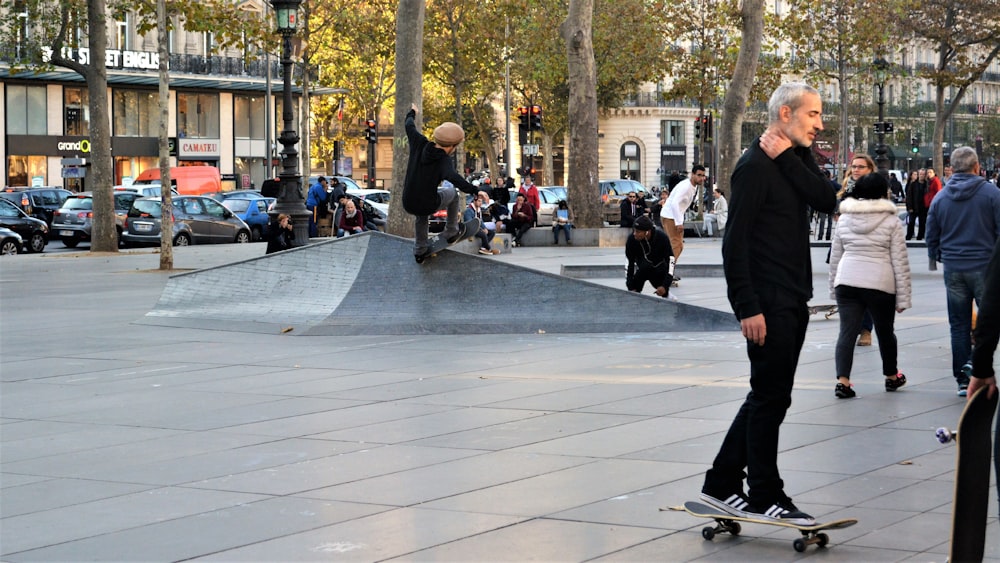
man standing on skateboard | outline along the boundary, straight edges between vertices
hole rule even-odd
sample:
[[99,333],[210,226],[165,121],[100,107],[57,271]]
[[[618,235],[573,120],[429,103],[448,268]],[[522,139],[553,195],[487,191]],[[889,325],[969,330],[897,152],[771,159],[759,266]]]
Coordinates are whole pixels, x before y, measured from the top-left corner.
[[[823,213],[833,213],[837,199],[812,157],[810,147],[823,127],[821,98],[815,89],[801,82],[779,85],[768,102],[769,127],[738,161],[733,173],[729,218],[723,241],[724,268],[729,299],[745,336],[750,367],[750,392],[737,414],[704,481],[701,498],[710,505],[734,515],[804,525],[815,524],[814,518],[798,509],[786,494],[777,466],[779,428],[790,405],[794,377],[809,318],[807,303],[812,295],[812,279],[808,207]],[[749,497],[743,493],[743,478],[747,479]]]
[[[435,128],[432,142],[417,130],[415,123],[417,108],[414,103],[405,118],[405,128],[409,144],[409,155],[404,183],[402,200],[404,209],[415,217],[415,232],[414,255],[419,258],[424,256],[429,249],[428,236],[429,216],[442,209],[447,209],[447,221],[444,230],[440,235],[452,243],[460,238],[459,226],[463,207],[455,187],[469,194],[476,195],[479,189],[461,177],[453,167],[450,157],[464,138],[464,130],[456,123],[446,122]],[[441,187],[442,180],[448,180],[453,186]]]

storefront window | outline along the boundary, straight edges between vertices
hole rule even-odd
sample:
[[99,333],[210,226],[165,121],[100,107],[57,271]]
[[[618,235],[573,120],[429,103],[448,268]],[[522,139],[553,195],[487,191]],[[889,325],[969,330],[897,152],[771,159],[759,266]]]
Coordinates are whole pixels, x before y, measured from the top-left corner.
[[[254,157],[235,157],[234,167],[238,189],[260,189],[265,178],[265,159]],[[250,182],[245,181],[248,175]]]
[[207,138],[218,139],[220,135],[220,120],[219,99],[217,94],[199,94],[177,93],[177,136],[183,138]]
[[235,115],[234,122],[234,133],[236,138],[263,139],[265,135],[265,118],[264,97],[256,96],[234,96]]
[[87,88],[66,87],[64,90],[64,107],[65,129],[66,135],[79,136],[85,136],[89,135],[89,98]]
[[30,156],[12,156],[8,157],[8,185],[13,186],[29,186],[33,184],[33,180],[40,179],[40,185],[48,185],[46,171],[46,157],[41,155],[34,155]]
[[12,135],[47,135],[47,118],[46,87],[41,87],[14,85],[6,85],[6,112],[7,134]]
[[158,93],[149,91],[127,90],[113,90],[113,135],[118,136],[128,136],[153,137],[158,136]]
[[623,144],[620,150],[620,178],[641,181],[640,174],[640,150],[638,144],[630,141]]
[[685,145],[684,130],[684,122],[675,120],[665,120],[661,122],[661,144],[668,145]]
[[116,185],[128,184],[133,180],[142,172],[148,169],[158,168],[158,157],[143,157],[133,156],[131,157],[115,157],[114,162],[115,166],[114,177],[114,181]]

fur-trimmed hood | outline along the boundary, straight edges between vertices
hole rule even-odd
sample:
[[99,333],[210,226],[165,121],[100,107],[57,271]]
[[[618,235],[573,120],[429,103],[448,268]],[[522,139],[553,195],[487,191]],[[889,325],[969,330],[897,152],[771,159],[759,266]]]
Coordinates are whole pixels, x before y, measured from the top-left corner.
[[839,210],[841,214],[837,224],[838,229],[848,229],[853,232],[864,234],[870,233],[886,220],[897,220],[897,206],[888,199],[876,199],[870,200],[864,199],[846,198],[841,202]]

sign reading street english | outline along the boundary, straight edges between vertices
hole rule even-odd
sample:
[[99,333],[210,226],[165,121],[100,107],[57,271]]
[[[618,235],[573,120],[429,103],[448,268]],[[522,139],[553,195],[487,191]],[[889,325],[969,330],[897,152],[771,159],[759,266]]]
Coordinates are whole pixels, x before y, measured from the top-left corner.
[[[105,63],[107,68],[114,69],[155,70],[159,69],[159,54],[154,52],[124,51],[108,49],[105,56]],[[66,46],[62,51],[63,57],[77,62],[81,64],[89,64],[91,60],[89,48],[73,49]],[[43,48],[43,60],[47,62],[51,59],[52,50],[48,48]]]

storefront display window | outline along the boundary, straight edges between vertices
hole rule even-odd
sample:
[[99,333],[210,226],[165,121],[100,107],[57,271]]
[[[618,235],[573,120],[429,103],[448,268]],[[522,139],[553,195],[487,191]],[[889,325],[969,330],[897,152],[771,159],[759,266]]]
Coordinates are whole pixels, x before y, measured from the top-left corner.
[[38,87],[7,84],[6,89],[6,119],[8,135],[47,135],[47,113],[46,90],[44,86]]
[[73,136],[85,136],[89,135],[89,98],[87,88],[67,87],[64,90],[64,116],[65,134]]
[[218,139],[220,135],[220,119],[219,98],[217,94],[203,94],[177,93],[177,137],[182,138],[203,138]]
[[37,155],[27,156],[13,155],[8,157],[8,185],[13,186],[28,186],[33,185],[33,180],[40,179],[40,185],[49,185],[47,181],[46,156]]
[[236,138],[253,139],[263,139],[265,135],[265,110],[264,97],[258,96],[242,96],[236,95],[234,99],[234,134]]
[[149,91],[129,90],[116,90],[113,93],[113,135],[118,136],[129,136],[152,137],[158,136],[158,93]]

